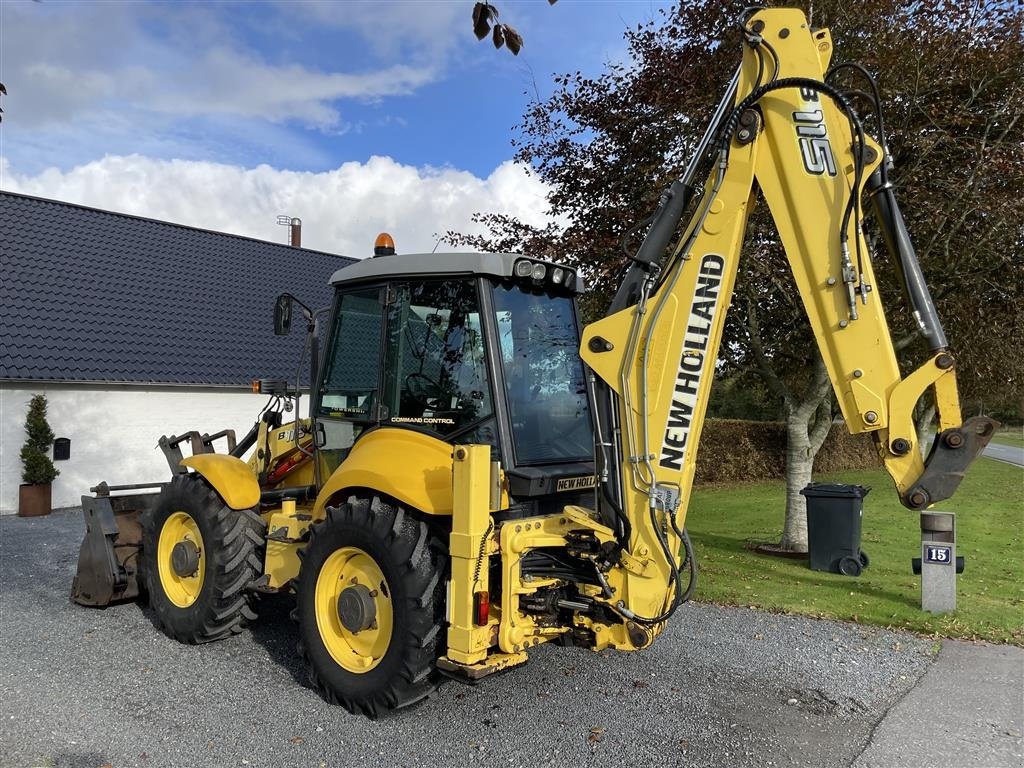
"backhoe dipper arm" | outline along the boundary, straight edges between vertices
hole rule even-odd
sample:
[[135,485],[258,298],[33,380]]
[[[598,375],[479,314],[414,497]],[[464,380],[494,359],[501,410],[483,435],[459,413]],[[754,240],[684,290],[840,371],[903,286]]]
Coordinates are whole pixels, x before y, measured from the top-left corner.
[[[953,362],[893,194],[879,168],[884,159],[880,146],[867,135],[841,92],[824,82],[833,47],[828,30],[810,30],[803,12],[789,8],[758,11],[745,22],[747,41],[739,73],[704,142],[713,163],[704,190],[675,250],[661,269],[648,253],[637,259],[608,316],[585,328],[580,352],[595,376],[601,516],[620,536],[620,544],[629,554],[661,553],[658,577],[631,575],[617,605],[624,616],[652,625],[664,620],[675,602],[666,596],[666,585],[677,582],[677,556],[717,354],[734,285],[747,218],[758,188],[769,206],[846,425],[851,433],[870,432],[905,506],[918,510],[952,495],[966,467],[988,440],[994,423],[981,417],[962,422]],[[901,376],[861,225],[860,197],[870,187],[882,231],[930,350],[930,358],[905,378]],[[933,388],[941,427],[927,464],[922,460],[912,417],[914,406],[928,388]],[[663,202],[649,234],[662,249],[683,212],[672,197],[687,193],[678,183]]]

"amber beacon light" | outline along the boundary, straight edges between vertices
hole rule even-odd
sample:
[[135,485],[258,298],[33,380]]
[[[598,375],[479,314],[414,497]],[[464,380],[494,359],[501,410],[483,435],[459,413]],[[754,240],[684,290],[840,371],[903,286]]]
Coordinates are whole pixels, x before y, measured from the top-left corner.
[[393,239],[390,234],[383,232],[376,237],[374,248],[374,256],[395,255],[395,247]]

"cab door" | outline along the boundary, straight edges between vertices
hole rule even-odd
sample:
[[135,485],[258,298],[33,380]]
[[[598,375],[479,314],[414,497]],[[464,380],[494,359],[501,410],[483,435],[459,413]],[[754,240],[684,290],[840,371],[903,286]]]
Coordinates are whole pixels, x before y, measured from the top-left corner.
[[478,291],[478,280],[471,278],[431,279],[395,282],[389,287],[384,344],[384,368],[382,424],[426,431],[448,442],[498,445],[497,429]]

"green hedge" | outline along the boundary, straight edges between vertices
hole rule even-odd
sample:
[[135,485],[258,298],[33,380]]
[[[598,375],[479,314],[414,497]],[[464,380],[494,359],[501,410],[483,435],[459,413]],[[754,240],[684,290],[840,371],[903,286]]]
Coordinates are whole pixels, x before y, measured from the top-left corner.
[[[708,419],[705,424],[698,455],[695,483],[703,484],[774,479],[783,479],[785,470],[786,434],[784,422],[757,422],[723,419]],[[846,470],[880,467],[880,460],[869,435],[849,435],[844,424],[834,424],[815,460],[815,473],[831,473]]]

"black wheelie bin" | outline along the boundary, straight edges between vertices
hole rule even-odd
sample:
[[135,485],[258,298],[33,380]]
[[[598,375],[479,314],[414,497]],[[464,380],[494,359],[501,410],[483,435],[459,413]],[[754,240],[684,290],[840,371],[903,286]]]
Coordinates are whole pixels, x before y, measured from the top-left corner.
[[807,522],[809,567],[814,570],[839,573],[849,576],[858,576],[869,563],[868,556],[860,549],[863,500],[871,488],[855,485],[812,483],[800,491],[807,498]]

